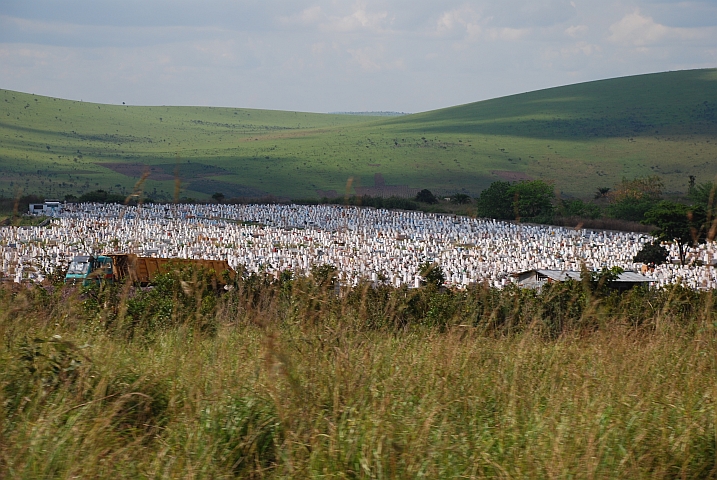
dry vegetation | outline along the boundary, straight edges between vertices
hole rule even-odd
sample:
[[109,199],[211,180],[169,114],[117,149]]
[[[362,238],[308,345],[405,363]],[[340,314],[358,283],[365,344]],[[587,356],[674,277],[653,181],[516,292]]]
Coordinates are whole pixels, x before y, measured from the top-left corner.
[[536,293],[478,287],[466,293],[363,287],[337,296],[327,272],[315,272],[314,279],[245,279],[232,292],[216,295],[191,276],[167,275],[152,292],[133,292],[122,286],[82,292],[65,289],[4,289],[0,298],[0,401],[0,478],[311,478],[479,478],[714,478],[716,474],[716,406],[717,342],[713,295],[676,288],[659,292],[636,291],[623,298],[591,292],[586,286],[574,284]]

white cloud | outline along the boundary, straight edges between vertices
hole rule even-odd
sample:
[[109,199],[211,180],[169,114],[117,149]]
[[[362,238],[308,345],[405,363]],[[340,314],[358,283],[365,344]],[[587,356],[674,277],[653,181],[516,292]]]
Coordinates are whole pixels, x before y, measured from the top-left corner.
[[470,32],[480,30],[479,22],[482,17],[469,6],[462,6],[464,7],[444,11],[439,17],[436,23],[435,32],[440,35],[450,34],[457,30]]
[[589,31],[589,27],[585,25],[573,25],[565,29],[565,34],[573,38],[579,37],[584,35]]
[[501,40],[505,41],[514,42],[520,40],[526,36],[530,33],[531,29],[527,28],[520,28],[522,29],[505,27],[503,28],[493,29],[489,29],[487,33],[489,37],[493,40]]
[[624,16],[624,17],[609,27],[610,35],[607,40],[618,44],[642,47],[652,45],[666,41],[683,41],[707,39],[717,34],[717,27],[696,27],[690,28],[666,26],[656,22],[649,16],[642,15],[638,9]]
[[579,55],[591,56],[593,53],[602,51],[602,49],[599,45],[591,44],[587,42],[582,41],[571,45],[566,46],[561,49],[561,53],[563,57],[569,57]]
[[389,18],[388,11],[369,11],[365,2],[358,1],[346,14],[327,13],[321,6],[315,5],[303,10],[299,13],[291,16],[283,16],[279,17],[279,23],[286,26],[295,25],[302,25],[308,27],[317,27],[324,31],[335,32],[349,32],[358,30],[377,31],[383,31]]

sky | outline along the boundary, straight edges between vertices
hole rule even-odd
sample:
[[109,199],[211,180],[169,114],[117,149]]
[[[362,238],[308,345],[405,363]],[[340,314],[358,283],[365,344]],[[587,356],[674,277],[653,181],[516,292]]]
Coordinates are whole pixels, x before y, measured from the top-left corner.
[[627,0],[477,0],[473,1],[387,0],[0,0],[0,88],[76,100],[127,105],[201,105],[318,112],[353,111],[395,111],[413,113],[562,85],[637,74],[717,66],[717,1]]

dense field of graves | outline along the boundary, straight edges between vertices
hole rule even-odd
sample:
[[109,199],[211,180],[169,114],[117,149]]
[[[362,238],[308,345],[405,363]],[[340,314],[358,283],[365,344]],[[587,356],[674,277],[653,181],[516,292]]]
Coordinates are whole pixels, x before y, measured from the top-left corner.
[[[457,216],[327,205],[220,205],[152,204],[135,207],[112,204],[67,204],[60,214],[43,226],[7,227],[0,229],[0,271],[7,280],[43,282],[44,277],[63,268],[74,256],[116,252],[158,257],[227,260],[231,266],[248,274],[263,272],[276,276],[287,269],[298,275],[308,274],[314,266],[329,264],[337,268],[342,285],[357,285],[362,279],[377,284],[419,286],[419,265],[429,262],[439,265],[444,272],[447,286],[463,288],[471,284],[484,283],[501,288],[512,282],[511,274],[536,268],[580,271],[583,265],[590,270],[615,267],[638,271],[643,267],[632,259],[650,237],[643,233],[579,230],[541,225],[527,225]],[[648,273],[658,286],[675,283],[698,289],[711,289],[717,287],[717,275],[713,267],[717,254],[713,242],[690,250],[685,267],[678,265],[676,247],[670,245],[672,261]]]

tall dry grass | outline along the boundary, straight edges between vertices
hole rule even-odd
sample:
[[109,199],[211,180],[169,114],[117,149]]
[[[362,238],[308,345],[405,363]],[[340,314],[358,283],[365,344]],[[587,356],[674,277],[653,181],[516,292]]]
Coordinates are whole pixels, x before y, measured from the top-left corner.
[[235,291],[218,296],[195,279],[168,278],[152,292],[133,292],[123,286],[82,292],[63,289],[3,290],[0,296],[0,400],[3,408],[0,430],[0,478],[417,478],[712,478],[716,476],[717,341],[713,296],[676,289],[668,292],[634,292],[625,297],[597,296],[576,285],[542,294],[477,288],[469,293],[362,288],[337,296],[329,278],[271,280],[257,277],[239,283]]

